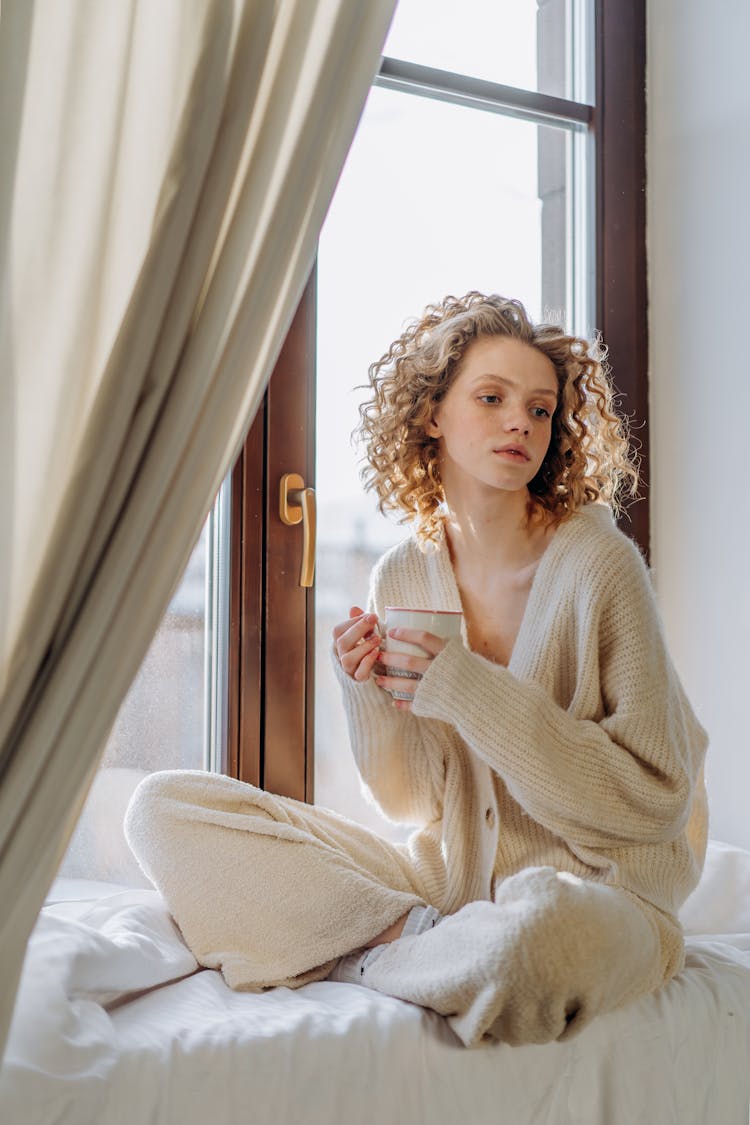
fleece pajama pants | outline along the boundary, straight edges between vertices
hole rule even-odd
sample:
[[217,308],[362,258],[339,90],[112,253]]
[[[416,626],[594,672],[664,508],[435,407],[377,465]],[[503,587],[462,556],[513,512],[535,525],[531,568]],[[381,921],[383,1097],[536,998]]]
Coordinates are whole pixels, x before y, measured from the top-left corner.
[[[232,989],[257,989],[278,985],[297,986],[327,977],[341,957],[364,946],[413,907],[431,903],[406,845],[395,845],[332,812],[274,795],[229,778],[200,772],[172,771],[150,775],[137,788],[126,817],[126,837],[146,874],[158,888],[199,964],[220,969]],[[526,869],[498,883],[494,902],[471,902],[427,932],[400,938],[366,960],[361,984],[443,1013],[463,1042],[472,1046],[488,1035],[511,1043],[544,1042],[573,1034],[595,1017],[658,987],[663,977],[658,926],[628,893],[541,867]]]

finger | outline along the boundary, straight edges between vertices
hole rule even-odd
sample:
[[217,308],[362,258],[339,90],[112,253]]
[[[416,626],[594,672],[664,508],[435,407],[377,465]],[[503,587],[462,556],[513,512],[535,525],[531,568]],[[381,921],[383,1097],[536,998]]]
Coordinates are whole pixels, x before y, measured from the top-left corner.
[[359,682],[364,682],[369,678],[378,659],[379,655],[379,643],[371,651],[362,657],[353,673],[353,678]]
[[341,666],[348,676],[359,678],[356,674],[363,660],[368,660],[367,672],[364,678],[368,676],[378,658],[380,647],[379,638],[370,638],[356,645],[351,649],[343,652],[338,656]]
[[374,678],[377,685],[387,691],[394,692],[412,697],[416,689],[418,683],[418,679],[389,675],[376,675]]
[[427,671],[434,658],[431,656],[424,657],[385,649],[382,652],[382,660],[385,666],[390,669],[397,669],[416,673],[422,675]]
[[349,617],[354,618],[362,616],[367,611],[357,606],[352,606],[349,611]]
[[377,616],[373,614],[365,614],[364,616],[351,622],[348,629],[341,634],[337,641],[337,647],[340,656],[366,643],[375,643],[380,644],[381,640],[380,634],[377,628]]
[[[334,626],[333,635],[338,647],[339,654],[352,648],[373,631],[373,627],[377,624],[377,614],[363,614],[358,618],[351,618]],[[339,645],[341,641],[345,642]]]
[[352,627],[352,619],[350,617],[345,621],[338,622],[333,628],[333,638],[336,640],[348,630]]
[[402,627],[395,627],[387,631],[389,636],[396,640],[415,645],[423,649],[432,656],[438,655],[447,644],[447,640],[422,630],[415,630]]

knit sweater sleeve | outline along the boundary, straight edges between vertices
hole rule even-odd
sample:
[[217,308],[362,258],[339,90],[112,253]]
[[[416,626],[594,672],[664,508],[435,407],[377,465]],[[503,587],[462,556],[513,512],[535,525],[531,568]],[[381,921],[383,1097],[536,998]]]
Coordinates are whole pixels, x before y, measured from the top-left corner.
[[[455,737],[453,729],[441,721],[419,720],[411,713],[394,708],[391,696],[372,681],[357,683],[344,673],[334,653],[333,658],[334,671],[341,687],[352,752],[361,778],[372,799],[387,818],[396,822],[418,825],[434,822],[442,817],[445,779],[445,758]],[[392,569],[386,557],[373,571],[368,602],[368,610],[377,614],[382,629],[386,605],[398,603],[389,586],[389,573]]]
[[338,661],[334,660],[335,673],[342,687],[344,704],[352,750],[361,779],[374,802],[388,819],[400,823],[423,825],[440,819],[443,811],[444,769],[445,753],[453,732],[445,724],[428,720],[418,721],[414,715],[394,709],[390,696],[371,681],[357,684],[342,672]]
[[[553,654],[554,661],[578,660],[579,680],[573,700],[563,707],[537,678],[523,679],[451,641],[435,659],[417,688],[412,712],[452,723],[465,742],[502,777],[509,791],[531,818],[572,844],[593,847],[664,842],[675,839],[685,827],[690,811],[691,797],[706,746],[706,735],[690,709],[666,650],[648,574],[636,548],[620,535],[613,549],[583,581],[587,591],[576,595],[577,630],[585,634],[584,650]],[[594,690],[579,691],[584,678],[594,681]],[[587,695],[589,702],[582,706],[578,695]]]

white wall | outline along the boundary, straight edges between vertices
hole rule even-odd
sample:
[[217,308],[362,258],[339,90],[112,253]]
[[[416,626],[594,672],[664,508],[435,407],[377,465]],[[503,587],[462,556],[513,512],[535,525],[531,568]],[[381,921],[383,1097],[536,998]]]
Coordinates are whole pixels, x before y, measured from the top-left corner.
[[750,353],[747,341],[750,333],[750,83],[747,78],[747,46],[750,41],[750,4],[745,0],[649,0],[648,49],[648,217],[650,308],[652,499],[652,541],[656,586],[674,659],[696,711],[712,737],[707,770],[713,836],[750,847]]

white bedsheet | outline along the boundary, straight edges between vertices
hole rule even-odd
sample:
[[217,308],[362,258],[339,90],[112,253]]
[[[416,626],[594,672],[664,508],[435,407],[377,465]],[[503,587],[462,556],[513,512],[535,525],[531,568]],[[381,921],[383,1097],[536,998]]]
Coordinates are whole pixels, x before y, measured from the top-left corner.
[[0,1122],[7,1125],[295,1125],[378,1122],[471,1125],[747,1125],[750,1096],[750,853],[712,844],[703,883],[684,910],[689,939],[686,969],[662,991],[596,1021],[570,1043],[514,1048],[495,1043],[467,1052],[439,1016],[356,986],[327,982],[257,994],[232,993],[217,972],[197,969],[156,892],[60,881],[32,937],[0,1081]]

